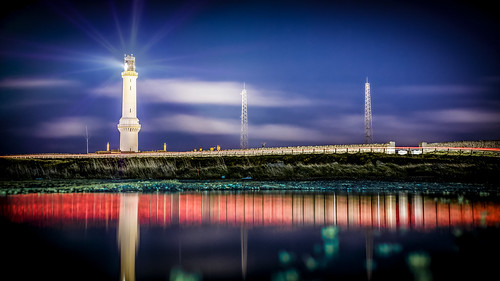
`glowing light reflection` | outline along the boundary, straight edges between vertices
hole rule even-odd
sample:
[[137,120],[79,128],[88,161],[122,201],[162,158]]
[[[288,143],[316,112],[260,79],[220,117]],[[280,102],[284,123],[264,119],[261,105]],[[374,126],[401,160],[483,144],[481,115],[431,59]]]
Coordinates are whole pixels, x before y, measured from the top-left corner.
[[[284,194],[236,194],[232,193],[184,194],[142,194],[138,196],[138,219],[140,224],[151,225],[205,225],[212,224],[219,225],[257,227],[266,226],[315,226],[334,225],[351,228],[420,229],[432,229],[442,227],[458,226],[462,227],[493,226],[500,224],[500,205],[490,202],[465,203],[452,200],[439,201],[420,195],[397,194],[363,195],[349,195],[327,194],[315,195],[298,193]],[[15,222],[25,222],[43,226],[82,225],[98,225],[116,223],[119,216],[120,196],[116,194],[30,194],[9,196],[3,210],[4,216]]]

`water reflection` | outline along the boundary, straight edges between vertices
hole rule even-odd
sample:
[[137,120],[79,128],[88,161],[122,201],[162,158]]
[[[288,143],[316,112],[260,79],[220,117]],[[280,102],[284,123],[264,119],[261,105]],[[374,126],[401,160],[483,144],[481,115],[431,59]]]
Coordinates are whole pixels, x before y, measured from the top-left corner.
[[[412,278],[430,280],[433,276],[430,254],[420,250],[419,239],[425,242],[424,235],[440,229],[458,229],[497,228],[500,224],[500,204],[487,198],[452,195],[442,196],[403,192],[366,194],[352,193],[313,193],[293,192],[263,193],[206,192],[202,193],[190,193],[118,194],[114,193],[70,194],[31,194],[2,197],[2,216],[16,223],[25,223],[46,228],[66,230],[98,228],[114,233],[115,228],[120,260],[120,280],[140,280],[152,275],[154,279],[187,280],[236,280],[259,280],[263,278],[274,280],[320,280],[327,276],[335,278],[334,271],[359,279],[371,280],[377,273],[383,280]],[[408,275],[399,276],[384,268],[384,263],[393,266],[403,259]],[[455,258],[451,255],[445,259],[460,261],[463,257]],[[379,233],[389,233],[386,238]],[[437,240],[447,236],[435,236]],[[471,255],[472,261],[479,256]],[[444,245],[451,242],[438,241]],[[140,234],[146,237],[140,241]]]
[[135,262],[136,252],[138,248],[139,237],[138,216],[138,206],[139,198],[138,194],[123,194],[119,196],[121,200],[117,236],[121,259],[121,276],[120,280],[125,281],[135,281]]
[[248,249],[248,231],[246,227],[242,227],[241,230],[241,237],[240,241],[241,247],[241,258],[242,274],[243,280],[246,280],[246,276],[247,268],[248,260],[247,262],[248,257],[247,253]]
[[[105,194],[33,194],[8,196],[3,212],[4,216],[15,222],[26,222],[42,226],[61,226],[66,225],[94,226],[114,224],[122,221],[122,216],[137,218],[139,225],[159,225],[163,226],[176,225],[220,225],[254,227],[265,226],[281,226],[286,227],[335,225],[347,228],[420,229],[432,229],[440,227],[461,226],[494,226],[500,224],[500,206],[494,202],[465,200],[461,197],[453,198],[404,193],[394,194],[373,194],[369,195],[328,193],[322,194],[294,193],[201,193],[147,194],[125,195]],[[124,213],[124,205],[138,210]]]

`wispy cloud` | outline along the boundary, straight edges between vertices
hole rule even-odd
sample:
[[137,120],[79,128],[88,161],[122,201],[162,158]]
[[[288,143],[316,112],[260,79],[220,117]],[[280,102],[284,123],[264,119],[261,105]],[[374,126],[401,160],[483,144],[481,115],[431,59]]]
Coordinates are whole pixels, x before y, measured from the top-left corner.
[[93,131],[99,130],[105,127],[106,124],[101,120],[97,118],[89,117],[65,117],[63,118],[57,119],[50,121],[42,122],[35,131],[35,136],[42,138],[60,138],[81,137],[86,137],[85,125]]
[[249,129],[253,137],[258,139],[271,140],[294,141],[320,141],[328,139],[324,134],[314,128],[309,128],[296,126],[292,125],[282,124],[266,124],[253,126]]
[[429,95],[434,94],[444,95],[463,94],[470,94],[481,93],[487,91],[487,88],[481,86],[475,85],[449,84],[445,84],[441,85],[414,85],[392,86],[384,87],[378,90],[391,94],[408,94],[412,95],[417,94]]
[[[138,97],[142,102],[157,103],[190,104],[203,104],[232,105],[236,106],[241,105],[241,98],[240,94],[243,87],[242,83],[227,81],[207,81],[184,79],[146,79],[137,84]],[[278,91],[261,89],[247,84],[248,100],[248,106],[273,107],[306,106],[314,104],[313,101]],[[91,90],[97,95],[120,98],[122,89],[121,83],[116,83]]]
[[[161,131],[167,131],[209,135],[240,135],[240,121],[236,119],[208,118],[200,116],[180,114],[172,116],[165,116],[154,119],[151,125],[143,128],[147,131]],[[287,141],[310,141],[327,138],[319,130],[286,124],[260,124],[258,125],[250,125],[249,132],[254,139],[278,140]]]
[[483,135],[487,132],[493,132],[497,130],[500,125],[500,113],[491,111],[482,111],[475,109],[463,109],[449,109],[427,110],[416,111],[403,115],[377,114],[373,118],[373,128],[374,138],[380,141],[393,140],[405,145],[416,145],[421,141],[427,141],[431,140],[442,141],[449,141],[455,139],[450,139],[456,132],[471,133],[471,132]]
[[495,123],[500,123],[500,112],[496,112],[473,109],[461,108],[455,109],[443,109],[439,110],[427,111],[418,112],[416,115],[421,119],[434,122],[435,123],[460,123],[464,124]]
[[57,79],[51,78],[31,77],[33,78],[7,78],[0,81],[0,87],[3,88],[25,89],[42,88],[67,87],[75,86],[79,85],[79,82],[74,80]]
[[239,134],[240,127],[238,120],[215,118],[210,118],[199,116],[183,114],[179,114],[173,116],[167,115],[153,119],[152,124],[143,128],[144,131],[173,131],[200,134],[219,134],[226,135]]

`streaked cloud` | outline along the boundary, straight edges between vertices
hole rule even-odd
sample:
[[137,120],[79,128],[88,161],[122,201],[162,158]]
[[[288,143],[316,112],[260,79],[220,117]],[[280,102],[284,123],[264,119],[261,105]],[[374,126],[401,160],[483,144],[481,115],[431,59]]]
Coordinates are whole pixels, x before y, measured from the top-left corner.
[[283,124],[265,124],[263,125],[259,125],[253,126],[249,129],[252,137],[257,138],[268,140],[297,141],[320,141],[328,138],[319,131],[315,129]]
[[100,120],[101,119],[90,117],[66,117],[62,118],[49,121],[40,123],[36,130],[35,129],[34,135],[41,138],[61,138],[80,137],[84,138],[86,136],[85,127],[86,126],[92,131],[96,131],[102,129],[107,125]]
[[416,114],[419,118],[427,120],[434,123],[464,123],[468,124],[481,123],[500,123],[500,112],[496,112],[481,110],[462,108],[457,108],[453,109],[445,109],[429,111],[423,111]]
[[143,128],[146,131],[171,131],[184,132],[198,134],[219,134],[226,135],[239,134],[240,127],[239,121],[235,120],[218,118],[211,118],[199,116],[182,114],[171,116],[167,116],[167,115],[153,119],[151,125]]
[[[167,131],[209,135],[240,135],[240,121],[236,119],[211,118],[200,116],[180,114],[172,116],[165,116],[154,119],[152,125],[144,128],[147,131]],[[265,124],[253,125],[249,124],[249,133],[253,139],[258,139],[292,141],[310,141],[327,138],[319,130],[286,124]]]
[[[240,94],[243,88],[243,83],[228,81],[206,81],[186,79],[147,79],[139,81],[137,85],[138,97],[142,102],[157,103],[190,104],[224,105],[237,106],[241,105],[241,98]],[[308,106],[313,104],[314,101],[278,91],[258,88],[247,84],[248,100],[248,106],[273,107]],[[122,87],[121,82],[93,89],[91,92],[97,95],[117,98],[121,98]]]
[[35,77],[29,78],[23,77],[25,78],[7,78],[0,81],[0,87],[3,88],[24,89],[43,88],[51,88],[70,87],[79,85],[79,82],[75,80],[70,80],[53,78],[49,78]]
[[380,88],[379,90],[389,94],[411,94],[409,95],[420,94],[428,95],[435,94],[443,95],[464,94],[484,93],[488,89],[482,86],[474,85],[450,84],[443,84],[441,85],[413,85],[393,86],[389,86]]

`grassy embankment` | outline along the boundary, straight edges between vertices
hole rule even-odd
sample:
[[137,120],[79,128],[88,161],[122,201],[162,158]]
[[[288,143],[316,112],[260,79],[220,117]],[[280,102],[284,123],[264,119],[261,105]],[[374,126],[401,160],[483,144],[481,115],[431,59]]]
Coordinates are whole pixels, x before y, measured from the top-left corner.
[[389,155],[378,153],[361,153],[355,154],[280,155],[240,157],[229,156],[221,157],[191,157],[177,158],[155,157],[103,158],[31,159],[22,159],[0,158],[0,180],[58,179],[219,179],[223,176],[227,179],[239,179],[250,176],[255,180],[304,180],[327,179],[382,180],[472,182],[481,183],[500,183],[500,157],[461,155],[441,155],[429,154],[414,156]]

